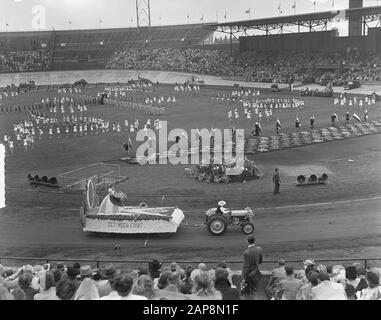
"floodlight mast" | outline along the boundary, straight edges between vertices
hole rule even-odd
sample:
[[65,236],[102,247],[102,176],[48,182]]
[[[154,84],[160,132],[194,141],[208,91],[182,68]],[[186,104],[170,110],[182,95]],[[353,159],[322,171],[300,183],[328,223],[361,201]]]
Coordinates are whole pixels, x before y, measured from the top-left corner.
[[149,32],[151,35],[151,17],[150,0],[136,0],[136,5],[137,25],[137,29],[139,32],[140,27],[147,27],[149,28]]

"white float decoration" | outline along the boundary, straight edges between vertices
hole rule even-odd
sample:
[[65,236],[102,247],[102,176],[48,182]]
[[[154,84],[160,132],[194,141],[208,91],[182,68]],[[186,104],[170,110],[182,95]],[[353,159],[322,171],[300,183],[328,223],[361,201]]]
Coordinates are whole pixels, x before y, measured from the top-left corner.
[[149,208],[145,203],[138,206],[123,206],[122,201],[125,195],[119,192],[116,192],[114,188],[109,188],[109,193],[98,206],[98,197],[96,194],[96,187],[90,178],[86,185],[83,204],[80,211],[80,220],[84,232],[90,232],[108,234],[165,234],[176,233],[184,217],[183,211],[176,207],[161,207]]

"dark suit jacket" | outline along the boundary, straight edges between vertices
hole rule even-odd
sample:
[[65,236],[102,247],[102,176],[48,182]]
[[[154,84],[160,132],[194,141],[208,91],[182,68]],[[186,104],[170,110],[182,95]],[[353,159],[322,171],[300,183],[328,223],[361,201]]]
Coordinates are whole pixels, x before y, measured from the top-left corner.
[[255,272],[259,271],[259,264],[261,264],[263,259],[262,258],[262,249],[263,248],[254,246],[249,248],[244,252],[243,257],[243,261],[242,276],[244,280],[246,280],[249,274],[255,271]]

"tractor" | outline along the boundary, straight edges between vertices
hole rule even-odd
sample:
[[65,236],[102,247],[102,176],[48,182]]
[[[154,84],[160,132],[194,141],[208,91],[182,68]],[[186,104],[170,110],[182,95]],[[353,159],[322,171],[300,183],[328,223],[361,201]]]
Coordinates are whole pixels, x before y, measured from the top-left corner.
[[243,233],[247,235],[254,233],[254,226],[253,222],[254,214],[253,210],[249,206],[243,210],[230,210],[226,213],[218,213],[216,208],[209,209],[206,213],[206,224],[208,229],[210,233],[217,236],[222,235],[226,231],[228,226],[240,227]]

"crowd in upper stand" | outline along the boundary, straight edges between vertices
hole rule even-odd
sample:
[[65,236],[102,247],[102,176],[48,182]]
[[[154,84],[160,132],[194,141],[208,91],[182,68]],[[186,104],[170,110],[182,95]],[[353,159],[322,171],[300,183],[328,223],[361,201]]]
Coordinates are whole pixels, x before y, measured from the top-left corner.
[[[168,48],[151,50],[129,49],[117,53],[111,58],[106,67],[113,69],[132,69],[153,70],[180,71],[214,75],[234,78],[240,80],[259,82],[288,82],[291,78],[295,81],[312,82],[319,83],[321,77],[333,80],[348,81],[352,80],[375,81],[381,80],[381,57],[376,55],[355,53],[347,54],[296,54],[287,56],[257,57],[249,53],[243,53],[231,58],[228,52],[215,50],[195,49],[175,49]],[[328,71],[323,73],[325,67]]]
[[39,51],[12,51],[0,52],[0,72],[19,72],[46,71],[50,69],[51,55],[50,51],[41,50]]
[[[109,69],[127,69],[177,71],[220,76],[236,80],[256,82],[279,82],[287,83],[291,80],[309,83],[319,83],[325,85],[327,81],[332,81],[334,85],[343,85],[352,80],[369,81],[381,81],[381,59],[379,55],[354,52],[347,54],[336,53],[330,54],[315,53],[274,56],[256,56],[249,52],[245,52],[231,57],[228,51],[200,49],[160,48],[156,49],[140,48],[130,48],[123,51],[116,52],[109,60],[105,67]],[[4,52],[0,53],[0,72],[50,71],[51,51],[39,50],[41,51],[24,51]]]

